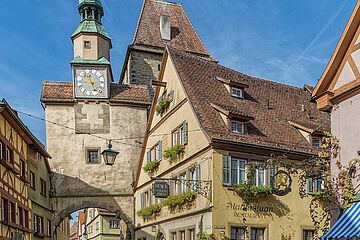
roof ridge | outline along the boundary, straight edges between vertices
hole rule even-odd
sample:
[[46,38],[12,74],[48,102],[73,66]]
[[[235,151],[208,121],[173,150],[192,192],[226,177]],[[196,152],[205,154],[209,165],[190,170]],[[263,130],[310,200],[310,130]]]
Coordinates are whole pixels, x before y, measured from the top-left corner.
[[139,17],[135,32],[133,39],[132,45],[133,44],[135,44],[135,41],[138,34],[140,23],[144,12],[145,6],[145,5],[148,0],[144,0],[143,3],[141,11]]
[[194,27],[192,22],[189,18],[182,4],[180,4],[181,8],[183,9],[183,13],[184,13],[186,18],[190,24],[195,33],[195,34],[198,38],[200,41],[200,43],[208,55],[210,56],[210,55],[207,49],[201,39],[197,32],[196,28]]
[[251,76],[247,74],[231,68],[223,65],[219,63],[215,62],[192,53],[186,51],[181,49],[175,48],[171,46],[168,46],[168,48],[177,51],[179,51],[184,54],[190,57],[195,58],[198,60],[207,62],[207,63],[211,64],[215,64],[224,69],[234,72],[238,74],[244,75],[246,77],[252,78],[257,80],[266,82],[267,83],[284,86],[291,88],[294,88],[294,90],[299,90],[303,91],[303,87],[300,87],[284,83],[278,82],[271,80],[265,79],[258,77]]

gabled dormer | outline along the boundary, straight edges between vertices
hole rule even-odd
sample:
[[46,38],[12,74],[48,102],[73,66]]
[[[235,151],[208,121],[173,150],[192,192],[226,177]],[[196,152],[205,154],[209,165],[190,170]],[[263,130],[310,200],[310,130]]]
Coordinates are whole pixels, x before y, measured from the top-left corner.
[[221,117],[231,133],[242,134],[246,134],[247,132],[248,125],[249,121],[254,119],[254,118],[244,113],[242,113],[238,110],[234,108],[232,109],[229,107],[216,105],[218,104],[211,103],[211,106],[216,110],[217,110]]
[[225,87],[231,96],[236,98],[243,99],[245,98],[245,89],[249,87],[249,85],[231,80],[220,77],[216,77],[217,80],[223,83]]
[[322,139],[324,136],[324,132],[320,129],[316,128],[316,129],[309,127],[305,126],[302,124],[297,123],[290,121],[289,120],[289,124],[293,126],[296,130],[298,130],[301,135],[305,138],[307,142],[309,142],[314,149],[320,149],[322,146]]

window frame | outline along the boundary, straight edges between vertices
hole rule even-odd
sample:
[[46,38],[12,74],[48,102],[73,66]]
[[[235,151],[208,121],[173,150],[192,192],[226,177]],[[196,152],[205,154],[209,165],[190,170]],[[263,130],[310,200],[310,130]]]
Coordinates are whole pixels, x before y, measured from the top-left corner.
[[7,222],[11,223],[16,224],[16,212],[15,203],[11,201],[8,201],[9,206],[8,210],[9,216],[9,221]]
[[[93,147],[95,148],[86,148],[86,164],[91,165],[96,165],[101,164],[102,160],[101,162],[101,149],[99,148]],[[90,159],[90,152],[97,152],[98,158],[97,162],[91,162]]]
[[34,172],[30,171],[30,188],[34,190],[36,190],[36,176]]
[[5,160],[5,158],[6,146],[4,142],[0,140],[0,160]]
[[185,121],[178,126],[174,129],[173,129],[171,133],[171,137],[172,147],[173,147],[179,144],[180,145],[187,145],[188,143],[188,123]]
[[1,212],[2,214],[1,218],[3,222],[8,223],[9,221],[9,200],[6,198],[2,197],[1,200],[1,204],[2,204],[1,208]]
[[[247,179],[247,163],[248,161],[244,159],[238,158],[229,157],[231,158],[230,163],[230,183],[231,185],[242,184],[246,183]],[[236,170],[237,178],[237,182],[233,181],[233,171]],[[244,177],[243,181],[239,181],[241,180],[241,171],[243,171]],[[233,162],[237,162],[237,168],[233,167]],[[240,163],[244,163],[244,168],[240,168]]]
[[[262,240],[266,240],[266,228],[264,227],[251,227],[249,233],[250,233],[249,240]],[[261,239],[258,238],[257,234],[256,235],[255,239],[253,237],[252,231],[255,230],[256,232],[257,233],[257,231],[262,230],[263,232],[263,238]]]
[[18,206],[17,213],[17,221],[20,226],[24,226],[24,222],[23,209],[21,206]]
[[162,159],[162,151],[163,153],[162,146],[162,141],[158,141],[155,145],[153,145],[147,153],[147,161],[148,163],[156,160],[157,161],[161,161]]
[[[311,139],[311,143],[312,147],[316,149],[320,149],[322,146],[322,137],[318,136],[312,136]],[[318,144],[320,145],[314,145],[315,141],[314,140],[318,141]]]
[[[113,219],[109,221],[111,222],[110,223],[109,225],[110,229],[120,229],[121,223],[120,225],[120,220],[118,219]],[[115,223],[117,224],[114,224]]]
[[6,161],[12,164],[14,163],[14,153],[12,149],[8,146],[6,146],[6,154],[5,158],[6,156]]
[[[239,240],[245,240],[246,238],[246,227],[244,226],[231,226],[230,229],[230,240],[237,240],[237,237],[233,238],[233,230],[243,230],[243,235],[242,239]],[[236,237],[236,232],[235,235]]]
[[20,158],[20,176],[21,178],[25,178],[26,176],[27,171],[26,166],[26,164],[24,160]]
[[[237,120],[230,120],[230,129],[232,133],[239,134],[245,134],[245,130],[246,126],[245,122],[244,122]],[[238,129],[234,129],[234,124],[239,124],[241,127],[241,131],[238,131]]]
[[[247,179],[247,166],[249,161],[254,162],[261,162],[254,160],[250,160],[240,157],[236,157],[225,155],[223,155],[222,168],[222,182],[223,186],[233,186],[239,184],[243,184],[249,181],[256,186],[269,186],[271,183],[270,179],[272,173],[274,175],[277,171],[277,169],[272,170],[272,168],[263,168],[263,184],[260,184],[259,175],[260,169],[256,169],[254,176],[250,179]],[[236,173],[237,177],[233,177],[234,173]],[[234,166],[234,162],[237,162],[236,166]]]
[[[306,180],[306,190],[308,194],[313,194],[320,191],[324,190],[324,179],[321,177],[313,176],[315,177],[307,177]],[[310,188],[311,185],[311,190]]]
[[91,41],[84,40],[84,49],[91,49]]
[[187,183],[187,172],[182,172],[184,173],[179,174],[178,179],[179,179],[178,181],[180,193],[188,192],[186,191],[188,190]]
[[200,188],[199,184],[196,182],[201,180],[201,169],[199,164],[192,169],[189,172],[190,187],[190,191],[195,192],[199,192]]
[[[231,87],[231,96],[239,99],[244,99],[244,88],[235,87]],[[236,94],[236,90],[237,91],[241,94],[240,95]]]
[[307,238],[307,234],[305,233],[310,232],[312,232],[312,239],[309,240],[312,240],[314,239],[315,231],[314,229],[302,229],[302,239],[304,240],[308,240]]
[[46,197],[47,197],[47,183],[44,179],[40,177],[40,194]]

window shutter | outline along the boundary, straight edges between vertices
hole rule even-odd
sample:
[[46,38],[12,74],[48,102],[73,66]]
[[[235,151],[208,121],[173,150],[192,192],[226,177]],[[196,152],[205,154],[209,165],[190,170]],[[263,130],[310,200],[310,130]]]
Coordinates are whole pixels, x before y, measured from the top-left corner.
[[159,144],[159,151],[160,153],[158,157],[158,160],[162,160],[162,153],[163,155],[162,150],[162,141],[160,141]]
[[151,159],[150,151],[147,151],[147,161],[148,163],[152,160]]
[[144,195],[145,197],[144,193],[141,193],[140,198],[140,208],[143,209],[145,205],[145,202]]
[[188,123],[186,122],[184,122],[184,136],[182,136],[183,138],[183,144],[187,144],[188,142]]
[[223,173],[222,176],[223,184],[226,185],[231,185],[231,157],[229,156],[223,156],[223,160],[222,173]]

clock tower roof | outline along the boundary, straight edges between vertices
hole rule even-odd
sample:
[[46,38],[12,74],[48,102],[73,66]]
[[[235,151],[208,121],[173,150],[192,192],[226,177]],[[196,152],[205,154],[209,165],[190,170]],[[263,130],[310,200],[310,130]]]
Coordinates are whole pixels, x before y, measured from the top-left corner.
[[75,31],[72,35],[71,37],[73,38],[76,36],[81,33],[96,33],[110,40],[111,40],[110,36],[108,34],[102,24],[96,21],[92,20],[83,20]]
[[98,5],[96,6],[102,7],[102,5],[101,0],[79,0],[78,7],[80,7],[85,4],[94,5]]
[[84,59],[79,56],[77,56],[69,63],[73,64],[90,65],[110,65],[110,63],[106,58],[102,57],[100,59],[96,60],[88,60]]

